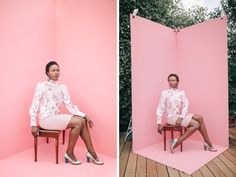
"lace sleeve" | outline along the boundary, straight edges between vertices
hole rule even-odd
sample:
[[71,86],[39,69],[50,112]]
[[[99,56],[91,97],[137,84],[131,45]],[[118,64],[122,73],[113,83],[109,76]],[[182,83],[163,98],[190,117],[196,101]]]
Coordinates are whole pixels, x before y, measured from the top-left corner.
[[165,110],[166,95],[164,91],[162,91],[161,97],[159,103],[159,104],[156,111],[157,119],[157,124],[161,124],[161,120],[164,112]]
[[67,87],[64,85],[62,85],[63,101],[67,109],[71,114],[83,117],[85,117],[85,113],[81,112],[78,108],[78,107],[72,104],[71,101],[69,93]]

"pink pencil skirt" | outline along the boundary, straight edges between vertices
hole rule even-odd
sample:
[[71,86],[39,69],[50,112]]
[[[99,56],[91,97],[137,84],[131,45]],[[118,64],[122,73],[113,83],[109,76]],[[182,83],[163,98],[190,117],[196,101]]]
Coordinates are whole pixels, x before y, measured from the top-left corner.
[[[181,126],[186,127],[188,126],[193,116],[193,114],[192,113],[188,113],[181,122]],[[179,115],[175,115],[167,118],[167,123],[171,125],[176,125],[176,122],[179,117]]]
[[65,130],[70,121],[72,116],[75,116],[71,114],[58,114],[56,115],[55,115],[44,118],[39,119],[39,123],[40,127],[44,129],[55,130]]

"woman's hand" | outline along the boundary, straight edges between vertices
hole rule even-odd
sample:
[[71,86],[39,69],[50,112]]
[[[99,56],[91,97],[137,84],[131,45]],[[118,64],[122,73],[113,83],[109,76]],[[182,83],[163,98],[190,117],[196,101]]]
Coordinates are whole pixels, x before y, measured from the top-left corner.
[[158,124],[158,131],[161,135],[162,134],[163,128],[161,124]]
[[176,122],[176,126],[180,126],[183,118],[181,117],[179,117]]
[[32,126],[31,131],[32,135],[35,137],[37,137],[39,134],[39,130],[37,126]]
[[86,119],[89,126],[91,129],[93,126],[93,121],[91,119],[86,116],[85,115],[85,119]]

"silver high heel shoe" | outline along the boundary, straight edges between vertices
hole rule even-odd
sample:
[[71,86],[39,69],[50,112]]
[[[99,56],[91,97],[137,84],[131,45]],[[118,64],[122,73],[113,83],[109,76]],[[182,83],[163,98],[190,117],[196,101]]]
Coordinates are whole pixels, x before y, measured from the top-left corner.
[[171,140],[172,144],[171,143],[170,149],[171,153],[174,153],[174,147],[177,141],[176,137],[175,139]]
[[214,152],[216,152],[218,150],[212,146],[211,148],[206,142],[203,143],[204,149],[204,150],[208,150]]
[[94,159],[92,155],[88,152],[86,154],[87,162],[90,162],[91,159],[94,163],[94,164],[99,165],[103,165],[104,163],[104,162],[98,159]]
[[80,165],[82,162],[78,160],[72,160],[66,152],[64,155],[65,161],[65,163],[68,163],[69,162],[74,165]]

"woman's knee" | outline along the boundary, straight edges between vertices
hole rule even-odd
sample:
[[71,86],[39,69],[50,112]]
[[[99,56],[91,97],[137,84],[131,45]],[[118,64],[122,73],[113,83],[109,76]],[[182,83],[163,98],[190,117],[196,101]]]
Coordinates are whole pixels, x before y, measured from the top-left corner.
[[200,115],[195,114],[192,116],[194,117],[192,118],[200,123],[204,122],[203,121],[203,117]]
[[72,119],[72,123],[74,126],[75,127],[82,127],[84,124],[84,119],[78,116],[73,116]]
[[199,129],[200,125],[200,123],[199,122],[195,120],[191,120],[189,125],[190,127],[194,127],[195,129]]

